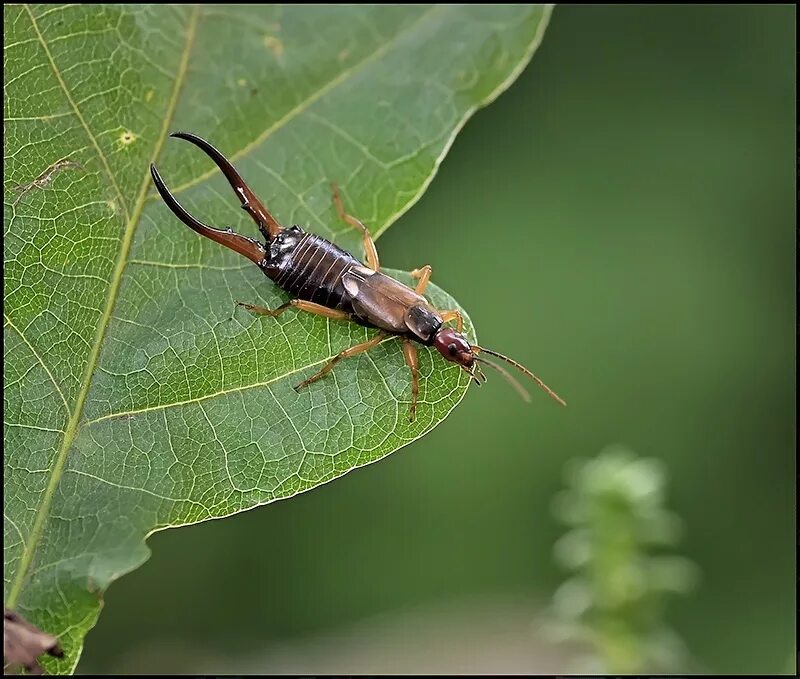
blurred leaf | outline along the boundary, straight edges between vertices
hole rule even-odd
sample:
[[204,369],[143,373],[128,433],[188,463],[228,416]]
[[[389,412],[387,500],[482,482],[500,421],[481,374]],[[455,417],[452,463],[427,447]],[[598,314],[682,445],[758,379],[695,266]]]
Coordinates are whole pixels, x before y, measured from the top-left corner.
[[[5,54],[5,570],[5,601],[60,637],[67,657],[51,669],[74,670],[85,634],[96,622],[103,592],[111,582],[148,558],[144,538],[155,530],[221,517],[312,488],[396,450],[434,427],[464,397],[466,376],[421,351],[421,403],[413,426],[405,420],[411,380],[395,341],[341,364],[330,377],[297,395],[290,387],[333,354],[370,334],[363,328],[290,312],[277,319],[258,319],[233,309],[234,299],[274,306],[286,299],[256,268],[178,224],[151,189],[147,165],[156,158],[164,176],[190,211],[219,226],[235,214],[230,193],[206,157],[185,145],[164,147],[169,130],[195,130],[226,152],[283,223],[299,223],[352,249],[360,247],[357,233],[336,221],[327,182],[339,182],[348,208],[380,234],[421,196],[465,119],[507,87],[526,64],[542,37],[551,8],[523,6],[461,7],[141,6],[8,6],[4,12]],[[456,303],[433,285],[429,297],[442,308]]]

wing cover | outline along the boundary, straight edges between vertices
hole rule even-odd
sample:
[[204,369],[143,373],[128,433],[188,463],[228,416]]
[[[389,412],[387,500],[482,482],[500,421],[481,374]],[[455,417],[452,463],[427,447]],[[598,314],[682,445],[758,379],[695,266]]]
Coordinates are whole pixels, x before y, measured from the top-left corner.
[[423,341],[428,341],[442,321],[423,297],[407,286],[390,277],[362,266],[358,266],[345,273],[342,282],[351,302],[355,315],[374,326],[398,334],[406,334],[411,333]]

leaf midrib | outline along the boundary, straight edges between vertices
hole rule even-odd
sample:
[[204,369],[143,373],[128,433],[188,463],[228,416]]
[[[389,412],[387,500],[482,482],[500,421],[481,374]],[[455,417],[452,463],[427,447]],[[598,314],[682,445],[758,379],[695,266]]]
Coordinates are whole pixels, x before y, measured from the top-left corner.
[[[77,433],[85,402],[106,332],[118,294],[133,238],[144,207],[150,175],[148,162],[138,193],[136,203],[126,225],[109,289],[103,314],[95,332],[95,340],[83,376],[74,411],[71,416],[58,451],[37,513],[10,590],[6,606],[13,609],[19,595],[44,527],[54,495],[64,469],[68,452]],[[176,108],[180,91],[185,80],[200,13],[199,6],[194,5],[187,29],[186,41],[162,128],[153,150],[152,161],[157,159],[164,142]],[[101,151],[72,98],[27,4],[26,9],[30,17],[39,40],[47,55],[52,68],[66,96],[96,149],[116,190],[121,193]]]
[[[335,352],[316,361],[300,366],[264,381],[250,384],[245,384],[211,393],[198,396],[180,401],[176,401],[125,411],[113,412],[84,422],[84,426],[88,427],[103,421],[119,417],[123,417],[196,403],[219,397],[252,389],[266,387],[289,377],[295,374],[300,373],[329,361],[340,352]],[[382,345],[390,341],[396,340],[397,336],[392,335],[381,341],[378,345]]]
[[[229,160],[235,162],[248,154],[290,121],[306,111],[323,96],[336,88],[354,74],[381,57],[394,47],[404,36],[412,32],[425,20],[429,20],[432,15],[447,8],[447,6],[437,5],[420,14],[416,19],[393,35],[375,50],[358,62],[345,69],[340,73],[287,112],[246,145],[229,156]],[[178,194],[210,178],[218,172],[217,168],[211,168],[206,172],[186,182],[171,189],[173,194]],[[153,191],[147,200],[155,200],[159,197],[157,192]]]
[[[6,603],[10,609],[15,605],[46,522],[55,492],[63,472],[69,450],[77,434],[85,403],[117,296],[135,232],[148,196],[149,167],[148,163],[134,209],[128,220],[111,281],[104,311],[95,334],[95,341],[85,369],[75,407],[66,429],[38,510]],[[187,38],[163,126],[153,151],[151,162],[155,162],[165,141],[184,80],[200,14],[198,5],[194,5],[187,33]],[[344,71],[323,88],[322,95],[333,89],[354,72],[359,70],[394,47],[400,38],[414,30],[433,13],[442,10],[442,6],[434,6],[421,14],[410,24],[357,64]],[[102,153],[71,95],[50,53],[43,36],[36,26],[34,17],[27,5],[26,9],[36,30],[37,36],[63,91],[95,148],[117,193],[121,193]],[[315,96],[305,101],[232,157],[240,157],[250,151],[287,122],[304,111],[320,97]],[[198,183],[207,177],[202,175],[188,184]],[[175,190],[183,190],[189,187],[184,184]]]
[[[7,606],[13,607],[19,595],[46,522],[55,492],[64,470],[68,452],[77,434],[86,400],[118,294],[133,238],[148,197],[149,171],[145,171],[133,211],[128,218],[107,296],[105,308],[95,333],[95,340],[83,376],[75,407],[50,473],[50,477],[10,590]],[[153,150],[152,161],[156,161],[164,143],[184,81],[200,15],[199,7],[194,5],[187,30],[187,38],[162,129]],[[44,38],[37,28],[36,32],[64,93],[93,143],[113,185],[119,194],[119,189],[104,156],[70,94],[50,54]],[[387,51],[396,44],[399,38],[417,28],[423,19],[429,19],[431,14],[445,10],[448,6],[435,6],[422,13],[417,19],[365,59],[345,71],[345,78]],[[404,212],[412,206],[433,178],[436,169],[458,130],[474,112],[475,107],[467,112],[438,159],[434,171],[417,196],[387,221],[374,237],[381,233]],[[292,112],[240,151],[237,156],[244,155],[289,120],[300,114],[320,97],[316,97]],[[344,78],[340,75],[326,87],[326,92],[338,85]],[[528,60],[538,44],[538,39],[532,46],[523,64]],[[504,82],[489,99],[505,88]],[[28,12],[35,27],[35,19],[26,5]],[[200,176],[191,183],[202,181],[206,177]],[[545,11],[545,25],[549,11]],[[185,184],[177,190],[189,188]]]

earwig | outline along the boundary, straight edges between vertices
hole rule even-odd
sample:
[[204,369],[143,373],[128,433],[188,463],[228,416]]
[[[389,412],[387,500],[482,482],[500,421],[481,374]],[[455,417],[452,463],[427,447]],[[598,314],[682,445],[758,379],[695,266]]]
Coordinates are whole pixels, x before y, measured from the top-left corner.
[[[536,376],[521,364],[503,355],[469,342],[463,334],[463,318],[458,310],[436,310],[423,295],[433,270],[427,265],[410,273],[417,283],[413,289],[382,273],[376,248],[367,227],[355,217],[346,213],[336,185],[332,184],[333,202],[340,219],[361,232],[365,254],[365,262],[326,239],[305,231],[298,225],[283,227],[246,184],[229,160],[206,140],[187,132],[175,132],[171,136],[186,140],[202,149],[219,167],[262,235],[263,243],[226,229],[218,229],[204,224],[191,215],[167,188],[154,164],[150,166],[153,182],[167,206],[185,224],[198,233],[250,259],[268,277],[293,297],[288,302],[274,309],[236,302],[251,313],[276,317],[291,307],[337,320],[348,320],[379,331],[373,338],[342,351],[327,362],[319,371],[296,386],[298,390],[320,379],[342,359],[370,350],[392,335],[400,338],[405,361],[412,374],[412,397],[408,419],[414,420],[419,390],[418,356],[414,343],[434,347],[445,360],[458,364],[478,386],[487,380],[479,365],[486,365],[498,372],[529,402],[530,396],[506,369],[478,355],[482,352],[508,363],[530,378],[562,406],[567,404]],[[456,329],[445,326],[450,321],[455,321]]]

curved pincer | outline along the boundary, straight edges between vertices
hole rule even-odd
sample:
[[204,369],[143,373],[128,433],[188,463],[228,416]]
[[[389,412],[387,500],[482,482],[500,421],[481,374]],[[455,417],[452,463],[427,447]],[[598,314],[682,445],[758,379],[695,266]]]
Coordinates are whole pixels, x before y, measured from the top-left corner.
[[236,233],[229,229],[225,230],[213,228],[201,222],[191,215],[177,200],[164,183],[155,165],[151,164],[150,168],[153,181],[163,200],[175,215],[188,226],[198,233],[241,254],[260,266],[265,258],[265,248],[259,242]]
[[263,236],[268,242],[281,231],[282,227],[247,185],[233,165],[223,154],[207,141],[189,132],[174,132],[170,136],[188,141],[203,150],[215,163],[223,173],[240,200],[243,209],[247,211],[256,223]]

